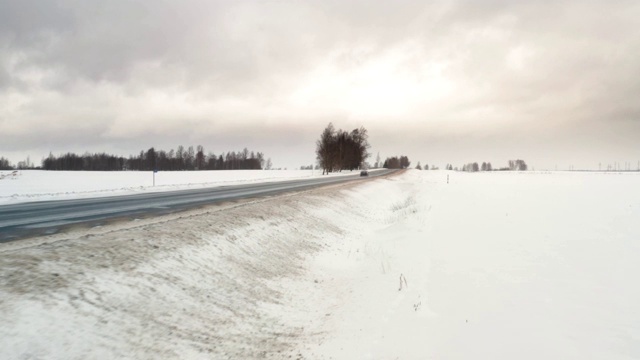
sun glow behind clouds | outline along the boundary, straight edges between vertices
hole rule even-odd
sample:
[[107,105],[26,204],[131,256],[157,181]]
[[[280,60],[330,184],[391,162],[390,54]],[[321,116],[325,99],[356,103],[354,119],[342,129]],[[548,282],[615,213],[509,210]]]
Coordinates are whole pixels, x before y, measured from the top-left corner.
[[[549,161],[553,166],[561,158],[571,159],[597,144],[611,155],[639,158],[636,138],[640,130],[639,93],[640,1],[592,2],[565,0],[553,2],[401,1],[323,1],[319,2],[263,1],[184,1],[173,3],[86,0],[79,3],[35,1],[0,2],[0,132],[0,157],[13,152],[13,163],[48,152],[113,150],[125,156],[151,146],[166,147],[190,143],[225,149],[246,146],[265,150],[273,143],[271,156],[299,166],[295,153],[306,160],[313,157],[315,138],[329,121],[341,128],[367,127],[376,151],[430,157],[432,162],[440,149],[442,163],[486,159],[499,153],[521,156],[531,162]],[[415,143],[413,153],[402,150]],[[581,157],[595,163],[592,155]]]
[[[340,50],[333,53],[307,77],[299,88],[294,91],[290,99],[292,107],[331,108],[338,112],[347,114],[354,118],[366,118],[370,120],[407,115],[417,108],[436,103],[453,93],[454,84],[445,74],[446,63],[421,60],[417,62],[416,49],[410,45],[405,45],[371,56],[357,56],[358,51]],[[345,56],[358,66],[343,66]]]

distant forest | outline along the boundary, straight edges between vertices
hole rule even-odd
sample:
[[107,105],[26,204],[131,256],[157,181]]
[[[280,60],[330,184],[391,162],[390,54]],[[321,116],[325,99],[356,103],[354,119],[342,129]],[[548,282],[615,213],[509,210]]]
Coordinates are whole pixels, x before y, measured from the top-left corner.
[[[493,168],[490,162],[484,162],[480,165],[476,162],[463,165],[461,169],[463,171],[469,172],[488,171],[496,171],[494,170],[503,171],[524,171],[528,170],[528,166],[524,160],[517,159],[519,160],[508,160],[508,167],[502,167],[498,169]],[[451,165],[447,165],[447,170],[453,170],[453,167]]]
[[153,170],[164,171],[203,170],[218,170],[271,169],[271,159],[265,161],[263,153],[250,151],[246,148],[238,152],[233,151],[216,155],[210,152],[206,155],[203,147],[198,145],[195,151],[193,145],[186,149],[180,145],[176,150],[165,151],[151,148],[146,151],[142,151],[137,155],[132,155],[128,158],[102,153],[87,153],[80,155],[69,153],[58,156],[51,154],[46,158],[42,160],[42,170],[102,171],[117,171],[128,170],[149,171]]

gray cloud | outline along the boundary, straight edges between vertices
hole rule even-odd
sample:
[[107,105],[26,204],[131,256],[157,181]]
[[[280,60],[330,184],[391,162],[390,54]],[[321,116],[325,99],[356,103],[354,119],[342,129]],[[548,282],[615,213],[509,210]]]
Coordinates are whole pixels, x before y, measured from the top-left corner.
[[11,154],[113,149],[124,154],[152,146],[202,143],[209,148],[268,147],[288,167],[313,156],[313,140],[330,120],[343,129],[363,125],[370,129],[373,150],[388,155],[404,152],[417,159],[451,163],[521,155],[546,167],[559,159],[593,165],[594,143],[603,157],[632,160],[640,156],[634,141],[639,133],[640,30],[636,24],[640,9],[636,1],[557,1],[527,2],[499,1],[329,1],[307,2],[285,1],[28,1],[0,2],[0,152]]

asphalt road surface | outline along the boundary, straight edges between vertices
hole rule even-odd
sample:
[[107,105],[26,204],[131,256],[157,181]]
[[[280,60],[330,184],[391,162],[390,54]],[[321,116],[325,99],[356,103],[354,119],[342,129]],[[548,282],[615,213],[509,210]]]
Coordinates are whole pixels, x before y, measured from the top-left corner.
[[[246,185],[226,186],[189,190],[149,193],[120,196],[26,203],[0,206],[0,242],[7,242],[29,237],[56,233],[76,225],[95,226],[114,221],[147,217],[171,213],[206,205],[249,198],[275,195],[288,192],[305,190],[317,187],[351,181],[361,181],[367,178],[355,175],[274,182],[269,182]],[[394,170],[384,170],[370,173],[368,178],[388,175]]]

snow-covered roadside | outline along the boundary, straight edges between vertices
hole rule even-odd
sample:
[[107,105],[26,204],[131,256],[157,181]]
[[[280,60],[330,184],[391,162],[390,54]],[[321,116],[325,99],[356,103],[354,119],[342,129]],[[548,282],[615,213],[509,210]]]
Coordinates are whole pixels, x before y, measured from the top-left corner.
[[[356,205],[350,198],[354,184],[327,187],[302,193],[217,207],[40,238],[0,244],[0,358],[94,359],[115,358],[153,359],[162,358],[280,358],[298,354],[296,345],[318,337],[315,330],[334,301],[321,292],[319,281],[307,268],[308,262],[315,255],[354,235],[332,223],[336,216],[358,219],[362,214],[352,213],[353,209],[367,204]],[[391,180],[373,179],[369,183],[385,184]]]
[[0,358],[90,359],[95,358],[210,358],[401,359],[536,358],[624,359],[640,357],[640,286],[634,276],[640,272],[640,191],[637,174],[519,173],[470,174],[439,171],[427,172],[409,171],[399,176],[325,188],[264,200],[212,208],[27,241],[0,245]]
[[[280,181],[321,177],[323,171],[315,170],[239,170],[217,171],[189,171],[159,172],[155,174],[155,185],[153,172],[126,171],[112,172],[86,171],[51,171],[29,170],[27,171],[0,171],[0,204],[39,201],[70,199],[89,197],[123,195],[133,193],[167,191],[273,181]],[[337,173],[332,173],[328,176],[341,176],[359,173],[356,171],[346,171]]]

